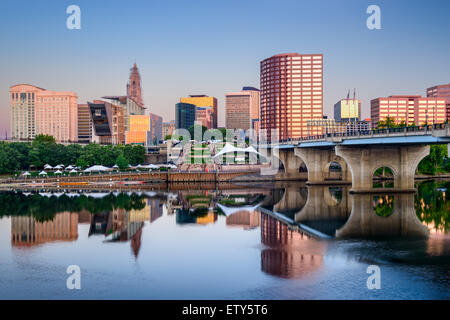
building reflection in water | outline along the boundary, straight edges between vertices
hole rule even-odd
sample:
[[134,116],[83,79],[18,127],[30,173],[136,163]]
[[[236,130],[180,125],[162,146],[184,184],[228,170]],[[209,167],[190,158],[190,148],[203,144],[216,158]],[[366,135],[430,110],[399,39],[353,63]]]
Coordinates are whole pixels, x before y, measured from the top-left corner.
[[49,242],[60,241],[75,241],[78,237],[78,213],[64,212],[55,215],[54,220],[40,221],[31,216],[15,216],[11,217],[11,241],[14,246],[31,246]]
[[328,244],[324,241],[319,241],[297,231],[290,230],[287,225],[268,215],[261,213],[261,241],[267,248],[263,249],[261,253],[261,261],[262,271],[275,276],[285,278],[297,278],[316,271],[321,268],[323,260],[323,255]]
[[236,212],[235,212],[229,216],[226,217],[226,225],[232,227],[241,227],[245,230],[248,230],[256,228],[260,226],[260,214],[259,212],[255,210],[251,211],[244,210],[240,210]]

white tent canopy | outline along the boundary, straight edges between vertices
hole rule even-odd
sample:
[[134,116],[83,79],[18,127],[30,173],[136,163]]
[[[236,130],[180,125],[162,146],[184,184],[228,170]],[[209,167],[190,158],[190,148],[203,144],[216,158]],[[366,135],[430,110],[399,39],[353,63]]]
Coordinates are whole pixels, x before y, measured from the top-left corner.
[[27,171],[23,173],[22,176],[27,176],[32,175]]
[[227,153],[234,152],[241,152],[259,154],[257,155],[263,156],[258,152],[257,152],[255,148],[251,146],[246,148],[239,148],[232,145],[228,143],[227,142],[223,148],[222,148],[220,152],[219,152],[214,156],[211,158],[215,158]]
[[250,206],[234,207],[227,207],[218,203],[217,204],[217,205],[224,213],[227,217],[232,215],[238,212],[242,211],[246,211],[250,213],[254,212],[262,203],[262,202],[254,206]]
[[147,164],[149,165],[145,165],[141,166],[141,168],[150,169],[159,169],[159,166],[154,164]]
[[72,173],[77,173],[77,170],[73,169],[69,172]]
[[97,172],[110,171],[113,169],[100,165],[94,165],[84,170],[84,172]]
[[59,170],[64,168],[62,165],[58,165],[53,168],[54,169],[55,169]]
[[170,164],[162,164],[158,166],[161,168],[167,168],[176,169],[177,167],[176,165]]
[[71,165],[70,165],[66,167],[66,170],[71,170],[75,168]]
[[38,174],[41,175],[46,175],[48,174],[44,171],[42,171]]
[[44,164],[44,169],[52,169],[53,167],[51,165],[47,164],[45,166]]
[[61,174],[63,173],[59,170],[58,170],[53,173],[55,174]]

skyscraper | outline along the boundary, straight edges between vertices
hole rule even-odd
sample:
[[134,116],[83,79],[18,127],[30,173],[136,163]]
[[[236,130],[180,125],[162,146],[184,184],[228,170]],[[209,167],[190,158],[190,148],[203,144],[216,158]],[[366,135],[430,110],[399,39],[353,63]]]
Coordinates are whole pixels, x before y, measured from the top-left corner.
[[186,103],[178,103],[175,105],[176,123],[176,129],[187,129],[195,123],[196,115],[196,106],[192,104]]
[[226,128],[231,129],[241,129],[245,130],[253,128],[254,120],[259,121],[259,102],[260,94],[259,89],[251,87],[244,87],[241,92],[237,92],[227,93],[225,97],[226,109]]
[[291,138],[296,138],[305,137],[309,134],[314,135],[321,133],[319,127],[316,132],[308,132],[307,127],[308,120],[315,119],[322,119],[323,115],[323,54],[308,54],[288,53],[286,54],[277,54],[260,62],[261,84],[261,108],[260,123],[261,129],[268,130],[267,134],[269,139],[271,134],[269,130],[274,129],[278,132],[278,139],[283,140]]
[[130,74],[129,81],[127,85],[127,96],[132,99],[139,105],[142,107],[144,106],[142,95],[141,83],[141,79],[139,71],[135,62],[133,66],[130,70]]
[[51,91],[31,85],[25,84],[14,85],[10,89],[11,127],[11,138],[21,140],[32,139],[38,134],[44,134],[53,136],[57,142],[76,142],[78,139],[78,121],[77,96],[75,93],[66,91],[62,92],[56,91]]

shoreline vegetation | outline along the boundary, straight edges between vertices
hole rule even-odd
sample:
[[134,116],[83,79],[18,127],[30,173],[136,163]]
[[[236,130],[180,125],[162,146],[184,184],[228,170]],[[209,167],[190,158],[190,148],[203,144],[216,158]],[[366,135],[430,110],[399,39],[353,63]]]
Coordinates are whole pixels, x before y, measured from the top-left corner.
[[[109,167],[117,165],[121,171],[128,169],[128,165],[135,165],[145,163],[146,151],[142,145],[119,145],[115,146],[109,145],[105,146],[93,143],[84,146],[77,144],[64,145],[56,143],[54,137],[47,135],[37,135],[32,142],[12,142],[0,141],[0,179],[14,178],[24,171],[37,172],[43,169],[46,164],[53,166],[61,164],[65,166],[74,165],[83,169],[93,165],[101,165]],[[419,164],[416,170],[416,179],[443,178],[450,177],[450,160],[446,145],[430,145],[430,154],[423,159]],[[391,122],[390,127],[394,126]]]

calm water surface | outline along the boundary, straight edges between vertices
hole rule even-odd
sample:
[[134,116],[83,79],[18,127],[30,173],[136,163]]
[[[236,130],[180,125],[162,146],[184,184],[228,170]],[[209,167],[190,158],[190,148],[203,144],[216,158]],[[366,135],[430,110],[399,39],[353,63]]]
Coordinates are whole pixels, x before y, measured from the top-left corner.
[[[450,241],[449,226],[450,202],[448,190],[450,182],[431,182],[419,183],[417,194],[375,195],[350,195],[347,187],[308,187],[296,184],[249,186],[219,186],[214,190],[202,190],[200,185],[181,191],[118,193],[100,193],[0,192],[0,299],[234,299],[450,299]],[[67,290],[68,265],[78,265],[81,269],[81,290]],[[381,290],[367,290],[368,265],[379,265],[381,272]]]

